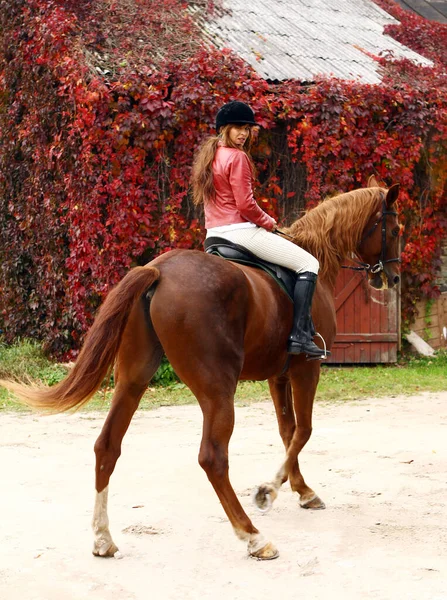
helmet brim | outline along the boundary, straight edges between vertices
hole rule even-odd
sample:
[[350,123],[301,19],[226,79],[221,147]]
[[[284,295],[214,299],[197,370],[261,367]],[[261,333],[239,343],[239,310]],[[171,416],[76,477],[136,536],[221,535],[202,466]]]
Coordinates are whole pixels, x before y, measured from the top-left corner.
[[260,127],[262,126],[260,124],[255,122],[256,121],[240,120],[232,120],[231,122],[219,125],[216,129],[218,131],[223,127],[227,125],[239,125],[243,124]]

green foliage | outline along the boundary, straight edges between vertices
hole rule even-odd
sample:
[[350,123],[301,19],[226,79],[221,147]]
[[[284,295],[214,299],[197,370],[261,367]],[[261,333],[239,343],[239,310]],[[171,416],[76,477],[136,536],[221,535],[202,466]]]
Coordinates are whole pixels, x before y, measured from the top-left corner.
[[[31,381],[49,386],[56,384],[64,378],[71,367],[72,363],[63,364],[52,361],[45,353],[41,345],[34,340],[19,340],[11,346],[0,340],[0,378],[8,378],[23,381]],[[179,380],[172,367],[164,356],[161,365],[151,381],[151,385],[162,386],[168,386],[178,384]],[[113,387],[114,383],[113,373],[105,383],[103,387]]]
[[174,385],[178,383],[179,379],[166,357],[163,357],[162,362],[159,368],[153,378],[151,383],[155,385],[164,386]]
[[[404,395],[417,395],[423,392],[445,391],[445,374],[447,370],[447,351],[438,351],[434,357],[424,358],[408,355],[397,365],[387,365],[347,367],[323,366],[316,398],[320,401],[349,401],[378,397]],[[30,378],[48,386],[56,383],[66,375],[67,367],[50,362],[35,343],[25,341],[10,347],[0,344],[0,378],[13,376],[20,380]],[[158,373],[152,381],[140,404],[140,408],[144,410],[167,406],[196,403],[196,400],[190,390],[173,375],[171,368],[165,360]],[[267,382],[240,382],[236,391],[235,402],[236,406],[246,405],[261,401],[271,401]],[[113,392],[113,381],[109,381],[82,410],[104,410],[109,408]],[[0,410],[27,410],[17,403],[4,389],[0,387]]]
[[431,336],[430,327],[432,323],[431,318],[434,301],[432,298],[428,299],[425,305],[424,324],[425,322],[424,333],[424,340],[428,342]]
[[[10,344],[18,337],[42,340],[49,353],[65,360],[74,357],[102,299],[132,265],[144,263],[170,248],[199,248],[205,235],[188,197],[192,153],[204,136],[212,132],[217,107],[236,96],[251,103],[263,128],[254,151],[260,181],[256,198],[271,214],[296,218],[298,211],[328,195],[362,186],[373,171],[388,184],[399,181],[402,186],[400,205],[405,228],[403,308],[407,322],[411,319],[415,298],[436,293],[434,282],[439,264],[439,241],[446,233],[444,185],[447,171],[447,89],[444,56],[435,40],[444,39],[445,29],[433,23],[429,31],[416,20],[406,21],[405,44],[429,48],[435,67],[422,69],[408,62],[377,58],[385,73],[381,87],[324,78],[305,88],[300,82],[270,85],[231,52],[214,50],[202,44],[195,21],[182,0],[112,2],[60,0],[0,0],[0,329]],[[213,3],[204,2],[203,18],[213,10]],[[390,33],[404,36],[401,28]]]
[[68,371],[68,366],[49,361],[45,355],[40,344],[29,340],[19,341],[11,346],[0,341],[0,378],[8,378],[27,381],[42,382],[48,385],[52,385],[62,380],[66,375]]

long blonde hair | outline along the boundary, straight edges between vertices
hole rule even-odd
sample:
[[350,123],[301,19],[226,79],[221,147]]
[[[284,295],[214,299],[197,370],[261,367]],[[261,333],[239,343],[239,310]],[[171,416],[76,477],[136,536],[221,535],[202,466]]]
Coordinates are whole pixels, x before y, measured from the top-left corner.
[[[212,166],[219,143],[227,147],[241,149],[230,140],[229,134],[232,124],[228,124],[221,128],[219,135],[210,137],[205,140],[199,148],[195,155],[193,163],[191,180],[193,192],[193,204],[198,205],[203,204],[209,201],[214,201],[215,197],[215,190]],[[256,174],[254,165],[250,155],[250,150],[252,142],[252,134],[251,130],[242,150],[246,153],[249,159],[252,170],[253,180]]]

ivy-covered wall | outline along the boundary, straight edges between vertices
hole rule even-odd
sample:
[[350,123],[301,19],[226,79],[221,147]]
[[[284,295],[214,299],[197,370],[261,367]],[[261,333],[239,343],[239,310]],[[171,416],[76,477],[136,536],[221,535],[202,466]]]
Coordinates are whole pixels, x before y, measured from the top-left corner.
[[[102,298],[129,268],[173,247],[200,247],[204,237],[202,220],[189,201],[189,178],[194,149],[213,129],[214,115],[221,104],[236,97],[251,103],[262,126],[254,152],[260,180],[256,197],[265,208],[288,223],[325,196],[364,185],[372,172],[389,184],[400,181],[402,188],[400,210],[405,224],[403,266],[405,284],[403,298],[405,320],[410,320],[418,297],[436,294],[435,280],[440,262],[440,241],[445,235],[445,188],[447,149],[447,81],[443,48],[445,29],[437,23],[429,33],[418,24],[404,24],[409,47],[421,35],[431,40],[429,56],[436,66],[427,70],[403,61],[380,60],[385,75],[381,87],[324,78],[305,88],[298,81],[270,86],[232,53],[204,47],[196,23],[180,0],[141,1],[79,0],[0,0],[0,328],[7,342],[24,335],[44,341],[49,352],[57,356],[74,356]],[[166,33],[176,24],[175,38],[167,45]],[[213,5],[204,3],[202,18],[212,14]]]

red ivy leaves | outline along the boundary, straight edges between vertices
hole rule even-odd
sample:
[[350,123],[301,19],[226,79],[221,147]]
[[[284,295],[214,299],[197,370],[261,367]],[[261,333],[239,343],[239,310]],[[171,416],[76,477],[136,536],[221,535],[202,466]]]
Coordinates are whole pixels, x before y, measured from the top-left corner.
[[[305,199],[311,206],[324,196],[365,184],[372,171],[389,183],[399,180],[403,188],[401,208],[406,223],[404,265],[408,280],[407,315],[411,307],[410,293],[433,293],[440,239],[445,233],[443,214],[447,138],[445,70],[438,65],[426,70],[405,61],[381,60],[384,71],[383,87],[325,78],[304,89],[298,81],[270,86],[230,51],[205,48],[198,38],[195,22],[180,0],[105,2],[0,0],[1,27],[0,68],[0,164],[1,320],[4,334],[9,341],[22,334],[44,339],[55,356],[77,348],[102,298],[133,264],[142,263],[173,247],[191,248],[200,246],[204,232],[189,200],[189,181],[193,152],[202,139],[213,130],[216,110],[225,102],[236,97],[250,102],[263,128],[254,153],[260,177],[257,196],[265,208],[278,216],[289,203],[299,203],[299,189],[285,186],[283,169],[305,168]],[[153,41],[167,42],[160,32],[171,23],[179,24],[169,60],[155,60]],[[419,25],[407,38],[436,34]],[[275,145],[280,137],[284,142],[280,152]],[[296,165],[285,165],[288,153]]]
[[385,26],[385,33],[391,36],[404,45],[437,63],[447,66],[447,24],[443,24],[423,18],[410,10],[405,10],[398,5],[394,0],[374,0],[378,5],[399,21],[398,23]]

